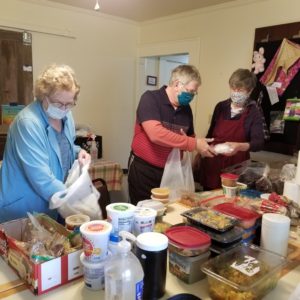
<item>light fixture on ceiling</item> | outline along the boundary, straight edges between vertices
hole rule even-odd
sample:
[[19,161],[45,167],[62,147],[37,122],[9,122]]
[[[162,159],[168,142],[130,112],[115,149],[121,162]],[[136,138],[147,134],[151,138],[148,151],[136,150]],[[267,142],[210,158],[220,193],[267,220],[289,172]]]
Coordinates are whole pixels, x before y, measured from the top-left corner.
[[96,4],[95,5],[94,10],[98,11],[100,8],[100,6],[98,0],[96,0]]

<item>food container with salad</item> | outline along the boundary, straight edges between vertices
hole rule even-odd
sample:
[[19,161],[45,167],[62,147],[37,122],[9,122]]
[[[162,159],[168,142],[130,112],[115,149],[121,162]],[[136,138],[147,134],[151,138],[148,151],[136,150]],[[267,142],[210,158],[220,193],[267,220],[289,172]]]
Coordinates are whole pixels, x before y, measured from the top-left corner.
[[237,219],[228,215],[219,212],[208,208],[208,209],[200,207],[199,207],[187,211],[181,214],[183,216],[188,219],[189,222],[196,225],[201,226],[208,227],[213,229],[217,231],[223,232],[232,228],[237,223]]
[[287,264],[287,260],[284,257],[269,251],[265,250],[253,245],[242,245],[211,259],[203,264],[201,268],[202,271],[207,274],[210,298],[219,300],[232,299],[239,300],[246,299],[248,300],[261,299],[276,286],[282,269]]

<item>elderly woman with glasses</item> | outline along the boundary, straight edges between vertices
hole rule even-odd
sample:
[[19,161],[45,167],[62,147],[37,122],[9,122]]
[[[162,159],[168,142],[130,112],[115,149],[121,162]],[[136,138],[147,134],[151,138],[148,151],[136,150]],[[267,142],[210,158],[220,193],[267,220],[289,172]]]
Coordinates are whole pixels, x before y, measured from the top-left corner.
[[72,69],[66,65],[50,65],[37,79],[35,85],[35,100],[21,111],[16,117],[10,127],[5,148],[4,157],[0,173],[0,222],[25,217],[27,212],[44,212],[55,218],[57,217],[57,212],[49,209],[49,201],[53,194],[66,188],[64,184],[67,174],[75,159],[78,158],[80,165],[91,160],[89,154],[78,146],[74,146],[75,132],[74,121],[70,110],[76,103],[80,88]]
[[212,158],[206,157],[196,156],[194,163],[194,177],[195,181],[200,182],[204,190],[211,190],[221,187],[221,183],[220,174],[224,168],[246,161],[250,158],[250,151],[257,151],[262,150],[264,143],[263,120],[262,115],[258,109],[255,101],[250,98],[250,94],[256,85],[256,76],[247,69],[237,69],[231,76],[229,80],[230,98],[220,102],[216,105],[208,132],[207,138],[213,138],[214,150],[219,154]]

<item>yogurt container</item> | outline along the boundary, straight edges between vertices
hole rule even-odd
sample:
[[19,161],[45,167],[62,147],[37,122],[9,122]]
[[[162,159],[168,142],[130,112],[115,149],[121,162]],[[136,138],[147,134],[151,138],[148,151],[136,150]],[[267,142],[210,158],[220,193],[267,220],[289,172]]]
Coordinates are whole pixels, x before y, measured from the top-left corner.
[[137,207],[129,203],[113,203],[106,206],[107,214],[107,219],[112,225],[112,233],[117,234],[121,231],[125,231],[132,232],[133,223],[134,219],[134,213]]
[[75,231],[79,231],[80,226],[85,223],[90,221],[90,217],[86,215],[82,214],[77,214],[69,216],[65,219],[66,227],[69,230]]
[[145,207],[138,207],[135,212],[134,215],[134,228],[133,230],[135,235],[137,235],[141,233],[153,231],[155,222],[156,214],[157,216],[157,211],[153,209]]
[[85,223],[80,226],[80,231],[82,236],[83,244],[83,248],[86,260],[93,263],[97,263],[101,261],[107,257],[108,248],[109,236],[112,230],[112,225],[108,222],[100,220],[95,220]]
[[87,260],[85,256],[84,251],[80,256],[80,260],[83,266],[85,287],[92,290],[99,290],[104,289],[105,285],[104,276],[104,270],[105,260],[101,261],[97,263],[93,263]]

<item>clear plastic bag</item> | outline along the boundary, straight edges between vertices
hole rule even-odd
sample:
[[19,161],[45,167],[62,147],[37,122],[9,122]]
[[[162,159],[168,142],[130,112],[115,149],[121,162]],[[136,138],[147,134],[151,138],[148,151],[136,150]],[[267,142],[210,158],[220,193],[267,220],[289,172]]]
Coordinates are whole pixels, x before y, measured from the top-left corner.
[[183,156],[181,161],[180,153],[179,149],[174,148],[169,155],[165,166],[164,171],[161,182],[160,187],[168,187],[170,190],[170,201],[174,201],[179,199],[183,193],[191,193],[195,192],[195,186],[193,174],[192,167],[191,153],[187,152],[183,152]]

